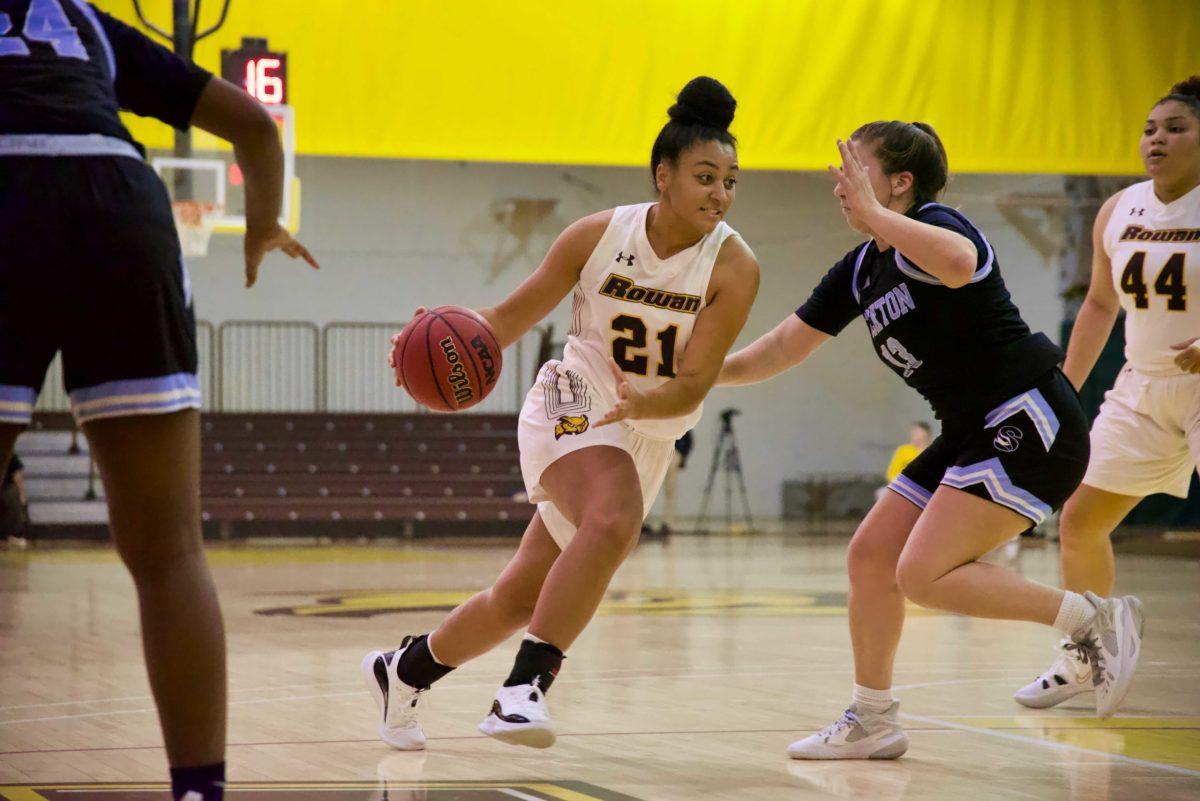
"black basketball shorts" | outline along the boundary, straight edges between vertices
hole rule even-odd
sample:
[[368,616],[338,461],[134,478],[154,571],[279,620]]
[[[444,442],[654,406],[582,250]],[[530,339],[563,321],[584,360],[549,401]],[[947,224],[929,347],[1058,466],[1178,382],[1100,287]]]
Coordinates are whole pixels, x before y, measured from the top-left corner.
[[1005,506],[1039,524],[1066,501],[1083,479],[1089,456],[1088,421],[1073,387],[1057,368],[1026,390],[1019,392],[987,413],[980,425],[949,427],[906,467],[888,487],[923,510],[940,483]]
[[110,417],[171,412],[200,406],[194,313],[189,279],[181,255],[168,196],[158,176],[141,159],[123,155],[6,155],[0,146],[0,423],[28,424],[48,368],[57,352],[62,352],[64,383],[79,423]]

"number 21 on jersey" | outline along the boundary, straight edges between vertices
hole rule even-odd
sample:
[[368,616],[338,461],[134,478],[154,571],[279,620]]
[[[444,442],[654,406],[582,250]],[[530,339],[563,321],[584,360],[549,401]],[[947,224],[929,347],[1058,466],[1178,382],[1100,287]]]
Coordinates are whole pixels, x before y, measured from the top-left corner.
[[[1185,253],[1179,252],[1171,255],[1160,270],[1153,284],[1153,289],[1157,295],[1167,297],[1166,308],[1169,311],[1187,311],[1187,289],[1185,281]],[[1121,274],[1120,290],[1132,297],[1136,309],[1148,309],[1150,305],[1149,288],[1145,280],[1145,264],[1147,252],[1139,251],[1132,255]]]
[[[649,374],[649,355],[635,352],[647,347],[648,330],[646,324],[641,318],[623,313],[612,320],[612,329],[625,335],[612,340],[612,357],[622,371],[644,376]],[[665,378],[675,378],[675,348],[678,335],[678,326],[669,325],[657,334],[660,345],[661,358],[656,371],[657,376]]]

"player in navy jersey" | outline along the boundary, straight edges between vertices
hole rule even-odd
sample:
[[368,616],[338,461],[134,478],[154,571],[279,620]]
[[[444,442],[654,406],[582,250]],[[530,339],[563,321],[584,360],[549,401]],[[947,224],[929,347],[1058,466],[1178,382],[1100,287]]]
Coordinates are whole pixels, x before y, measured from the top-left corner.
[[837,196],[849,225],[871,237],[836,263],[797,312],[753,344],[728,357],[717,383],[731,385],[760,382],[795,366],[860,315],[882,361],[930,402],[942,423],[942,434],[902,471],[860,525],[849,547],[849,613],[856,672],[853,702],[842,718],[822,731],[791,744],[788,754],[797,759],[896,758],[909,746],[891,692],[893,663],[903,624],[905,597],[923,606],[978,617],[1039,622],[1062,630],[1104,666],[1097,685],[1098,714],[1111,715],[1127,690],[1140,645],[1141,609],[1137,598],[1102,599],[1046,587],[978,559],[1051,513],[1077,487],[1088,462],[1087,421],[1073,389],[1057,367],[1062,353],[1043,335],[1031,333],[1008,295],[993,248],[981,232],[960,212],[935,202],[947,180],[947,160],[940,141],[930,126],[892,121],[863,125],[840,147],[843,169],[834,169]]
[[179,58],[136,31],[80,0],[0,0],[0,471],[8,460],[16,437],[29,421],[49,364],[59,350],[74,415],[84,429],[104,481],[113,538],[137,588],[147,668],[163,730],[175,798],[204,801],[221,798],[224,779],[226,693],[223,625],[200,536],[198,387],[194,313],[167,191],[118,117],[121,108],[185,129],[190,123],[232,142],[245,177],[247,230],[244,245],[247,285],[253,284],[265,252],[275,249],[316,262],[278,223],[283,187],[283,155],[274,123],[264,109],[240,89]]

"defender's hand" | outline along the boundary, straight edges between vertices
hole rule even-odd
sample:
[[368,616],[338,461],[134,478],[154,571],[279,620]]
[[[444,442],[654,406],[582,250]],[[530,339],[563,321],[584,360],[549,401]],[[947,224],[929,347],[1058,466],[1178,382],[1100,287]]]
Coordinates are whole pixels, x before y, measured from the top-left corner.
[[319,265],[310,252],[285,229],[277,223],[272,227],[261,229],[247,229],[243,242],[247,288],[252,287],[256,281],[259,267],[266,254],[273,250],[281,250],[291,258],[302,258],[315,269],[319,269]]

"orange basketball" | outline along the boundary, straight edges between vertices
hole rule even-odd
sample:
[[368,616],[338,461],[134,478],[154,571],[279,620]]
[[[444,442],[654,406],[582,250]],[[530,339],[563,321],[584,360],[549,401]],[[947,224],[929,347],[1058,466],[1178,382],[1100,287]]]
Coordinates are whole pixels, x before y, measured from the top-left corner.
[[458,411],[472,407],[487,397],[496,385],[502,366],[501,348],[489,324],[476,312],[460,306],[441,306],[414,318],[403,330],[394,345],[393,358],[398,379],[416,401],[434,411]]

